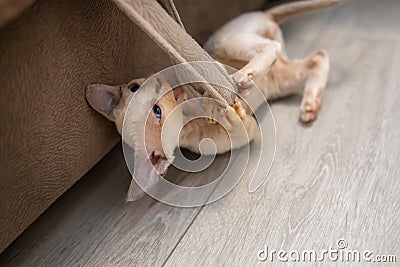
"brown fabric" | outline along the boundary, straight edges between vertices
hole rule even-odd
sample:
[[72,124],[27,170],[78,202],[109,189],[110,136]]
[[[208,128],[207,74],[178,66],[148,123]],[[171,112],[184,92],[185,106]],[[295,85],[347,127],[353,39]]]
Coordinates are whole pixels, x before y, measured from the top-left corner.
[[[109,0],[39,0],[16,20],[0,29],[0,80],[2,97],[0,99],[0,171],[0,252],[32,222],[59,196],[81,177],[118,142],[119,138],[113,125],[90,108],[84,98],[85,86],[90,83],[120,84],[136,77],[144,77],[171,64],[168,56],[156,45]],[[214,1],[176,0],[176,4],[187,31],[199,41],[204,42],[211,33],[225,22],[243,12],[260,7],[263,1],[222,0]]]
[[33,4],[34,0],[0,0],[0,27],[8,23],[14,19],[18,16],[31,5]]
[[184,30],[185,28],[179,14],[173,1],[174,0],[158,0],[159,3],[167,12]]

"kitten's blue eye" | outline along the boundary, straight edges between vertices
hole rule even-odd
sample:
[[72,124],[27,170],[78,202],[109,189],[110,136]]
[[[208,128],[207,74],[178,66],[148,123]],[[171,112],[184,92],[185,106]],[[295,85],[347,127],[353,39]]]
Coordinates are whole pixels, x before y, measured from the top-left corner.
[[138,90],[140,86],[137,84],[133,84],[129,86],[130,91],[135,92]]
[[158,105],[154,105],[153,108],[153,112],[156,118],[160,120],[161,118],[161,109]]

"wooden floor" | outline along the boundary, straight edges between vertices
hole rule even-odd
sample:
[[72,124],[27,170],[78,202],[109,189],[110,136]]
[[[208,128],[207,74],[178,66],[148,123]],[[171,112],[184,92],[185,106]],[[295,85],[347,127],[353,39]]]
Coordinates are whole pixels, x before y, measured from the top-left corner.
[[267,182],[252,195],[247,192],[248,181],[243,181],[227,196],[213,204],[200,208],[177,208],[162,204],[146,197],[135,203],[125,204],[124,199],[130,179],[120,148],[116,148],[47,211],[0,256],[0,266],[177,266],[208,266],[223,265],[228,266],[267,265],[257,259],[257,252],[266,246],[270,249],[303,250],[336,248],[338,239],[345,239],[350,249],[369,250],[377,254],[397,254],[397,265],[400,260],[400,17],[400,4],[398,0],[355,0],[347,6],[292,21],[283,27],[290,56],[301,57],[323,47],[331,54],[332,72],[318,120],[308,127],[298,122],[300,97],[296,96],[271,104],[277,130],[277,148],[276,157]]

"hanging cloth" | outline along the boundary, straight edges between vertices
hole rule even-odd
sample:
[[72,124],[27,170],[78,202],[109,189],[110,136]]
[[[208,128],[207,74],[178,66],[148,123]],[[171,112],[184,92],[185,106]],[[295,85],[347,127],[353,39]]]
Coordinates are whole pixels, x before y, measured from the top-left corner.
[[[172,0],[159,0],[159,3],[155,0],[111,0],[137,25],[163,50],[167,53],[175,64],[197,61],[214,61],[185,30],[182,22],[175,6]],[[202,69],[196,72],[193,68],[189,71],[194,72],[205,80],[210,80],[206,77],[213,77],[213,81],[217,80],[219,85],[211,85],[203,82],[200,86],[195,86],[195,89],[202,95],[205,91],[213,98],[229,105],[233,105],[236,97],[233,91],[234,85],[224,69],[217,64],[212,64],[215,66],[210,68],[210,64],[207,64],[207,69]]]

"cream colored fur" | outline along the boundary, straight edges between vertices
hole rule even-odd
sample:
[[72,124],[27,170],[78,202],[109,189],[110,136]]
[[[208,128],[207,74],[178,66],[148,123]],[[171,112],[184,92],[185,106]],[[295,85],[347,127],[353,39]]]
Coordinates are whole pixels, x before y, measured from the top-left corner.
[[284,50],[284,42],[279,23],[299,15],[317,11],[322,9],[339,5],[349,1],[347,0],[309,0],[307,1],[297,1],[279,6],[263,12],[253,12],[244,14],[225,24],[212,35],[206,43],[204,47],[216,60],[241,70],[232,76],[243,96],[247,95],[254,82],[268,99],[274,99],[286,96],[295,92],[301,85],[305,84],[303,99],[300,108],[301,113],[300,117],[303,122],[314,121],[321,103],[321,97],[326,85],[329,73],[329,55],[324,51],[319,51],[302,60],[289,60]]

